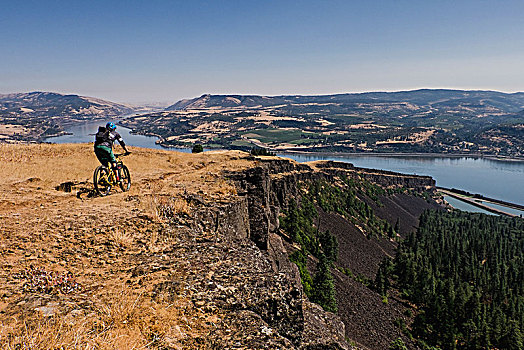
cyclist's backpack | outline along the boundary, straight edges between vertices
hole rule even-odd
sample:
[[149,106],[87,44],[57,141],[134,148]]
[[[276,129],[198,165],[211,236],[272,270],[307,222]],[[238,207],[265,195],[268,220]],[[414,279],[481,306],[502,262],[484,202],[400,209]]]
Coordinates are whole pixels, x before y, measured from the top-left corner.
[[95,145],[98,145],[103,143],[107,141],[109,141],[109,130],[102,126],[99,126],[98,132],[96,133],[95,138]]

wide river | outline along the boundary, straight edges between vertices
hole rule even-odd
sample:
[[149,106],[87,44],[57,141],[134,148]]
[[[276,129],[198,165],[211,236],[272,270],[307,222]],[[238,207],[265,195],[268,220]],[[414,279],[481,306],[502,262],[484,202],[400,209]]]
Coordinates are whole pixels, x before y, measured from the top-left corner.
[[[353,163],[357,167],[380,169],[410,174],[425,175],[432,176],[436,181],[438,186],[461,189],[469,192],[482,194],[486,196],[524,205],[524,162],[512,161],[503,161],[480,158],[461,157],[457,158],[422,156],[373,156],[348,154],[335,156],[292,154],[281,154],[281,156],[288,157],[300,162],[319,160],[334,160]],[[105,122],[89,122],[67,129],[72,135],[66,135],[47,139],[48,142],[57,143],[93,142],[98,125],[105,125]],[[117,130],[122,135],[127,145],[149,148],[161,149],[162,147],[155,143],[157,138],[131,134],[129,129],[119,126]],[[465,210],[472,206],[453,203]],[[175,151],[190,152],[190,149],[170,149]]]

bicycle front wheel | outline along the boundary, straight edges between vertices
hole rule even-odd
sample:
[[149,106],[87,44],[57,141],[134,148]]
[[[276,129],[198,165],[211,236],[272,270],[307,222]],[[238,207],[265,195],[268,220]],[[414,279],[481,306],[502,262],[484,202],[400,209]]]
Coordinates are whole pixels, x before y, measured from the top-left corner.
[[120,171],[120,186],[123,192],[128,191],[131,185],[131,180],[130,173],[127,167],[128,166],[123,165],[121,170]]
[[110,192],[112,187],[110,177],[110,170],[104,166],[100,166],[95,169],[93,177],[93,182],[95,190],[100,196],[107,196]]

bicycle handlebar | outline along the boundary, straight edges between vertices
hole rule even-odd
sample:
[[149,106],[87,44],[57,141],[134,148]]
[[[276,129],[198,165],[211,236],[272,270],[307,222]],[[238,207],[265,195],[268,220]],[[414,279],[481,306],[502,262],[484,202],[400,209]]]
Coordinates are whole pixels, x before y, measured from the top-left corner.
[[130,152],[124,152],[126,153],[115,154],[114,153],[115,157],[120,157],[127,156],[132,153]]

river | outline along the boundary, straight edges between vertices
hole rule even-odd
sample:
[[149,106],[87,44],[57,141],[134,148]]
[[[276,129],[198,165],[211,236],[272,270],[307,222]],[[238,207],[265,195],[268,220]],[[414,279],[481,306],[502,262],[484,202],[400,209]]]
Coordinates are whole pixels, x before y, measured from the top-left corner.
[[[380,169],[409,174],[426,175],[432,176],[437,181],[437,186],[461,189],[472,193],[476,193],[514,203],[524,205],[524,162],[512,161],[502,161],[482,158],[460,157],[404,156],[399,157],[356,155],[349,154],[338,156],[291,154],[278,154],[284,157],[291,158],[301,162],[320,160],[334,160],[353,163],[357,167]],[[71,127],[66,131],[73,134],[46,139],[48,142],[59,143],[93,142],[95,134],[99,125],[105,125],[105,122],[89,122]],[[117,130],[122,136],[128,145],[149,148],[164,149],[155,142],[157,138],[131,134],[129,129],[119,126]],[[479,209],[455,200],[452,205],[464,210],[473,211],[483,211]],[[174,151],[191,152],[186,148],[173,148]],[[516,215],[523,213],[517,210]]]
[[300,162],[319,160],[335,160],[349,162],[358,167],[380,169],[409,174],[426,175],[432,176],[436,181],[438,186],[450,188],[455,188],[514,203],[524,205],[524,162],[495,160],[483,158],[459,157],[404,156],[399,157],[355,155],[331,156],[305,155],[286,154],[284,155]]
[[[65,130],[70,134],[48,138],[45,141],[53,143],[83,143],[94,142],[94,138],[99,126],[105,126],[107,121],[91,121],[74,125]],[[122,126],[117,126],[117,130],[123,138],[127,146],[128,145],[146,148],[161,149],[167,149],[157,144],[156,145],[157,137],[149,136],[130,134],[131,130]],[[191,150],[186,148],[169,148],[172,150],[183,152],[191,152]]]

